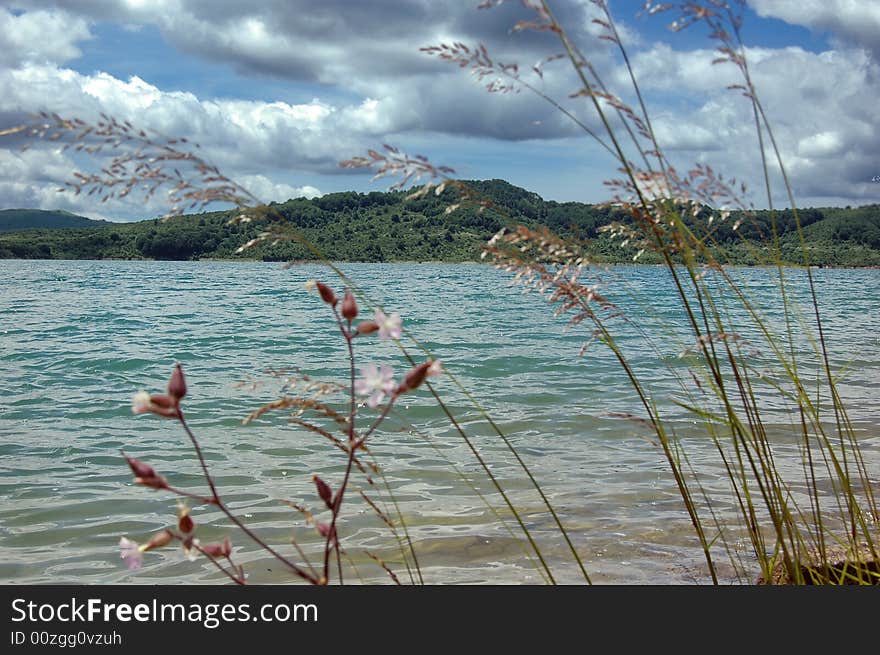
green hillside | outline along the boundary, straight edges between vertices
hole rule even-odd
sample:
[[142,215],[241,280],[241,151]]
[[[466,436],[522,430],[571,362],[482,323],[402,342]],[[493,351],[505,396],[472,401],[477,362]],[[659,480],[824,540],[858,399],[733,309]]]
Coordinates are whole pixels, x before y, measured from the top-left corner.
[[[536,194],[500,180],[468,182],[481,194],[492,199],[496,207],[479,214],[474,208],[445,212],[456,197],[448,190],[438,197],[433,194],[407,201],[408,192],[334,193],[310,200],[302,198],[272,205],[274,219],[294,226],[327,257],[336,261],[478,261],[483,244],[503,226],[520,223],[532,226],[546,225],[558,233],[575,236],[586,242],[595,259],[608,262],[631,262],[635,250],[631,245],[623,248],[598,229],[614,220],[627,221],[627,216],[610,208],[580,203],[546,201]],[[237,256],[235,250],[267,227],[263,221],[233,225],[228,224],[232,212],[214,212],[126,223],[102,223],[100,227],[30,230],[0,234],[0,258],[102,259],[106,258],[183,260],[204,258],[227,259],[236,258],[281,261],[316,259],[316,255],[299,243],[264,244]],[[880,266],[880,204],[856,208],[807,208],[799,211],[811,262],[820,265]],[[755,264],[766,260],[772,233],[769,212],[759,211],[748,217],[733,215],[725,224],[714,225],[709,243],[732,263]],[[801,248],[791,211],[776,212],[776,229],[784,258],[791,262],[801,262]],[[653,263],[650,252],[639,261]]]
[[107,221],[94,220],[65,211],[58,211],[31,209],[6,209],[0,211],[0,232],[7,232],[36,229],[98,228],[112,225]]

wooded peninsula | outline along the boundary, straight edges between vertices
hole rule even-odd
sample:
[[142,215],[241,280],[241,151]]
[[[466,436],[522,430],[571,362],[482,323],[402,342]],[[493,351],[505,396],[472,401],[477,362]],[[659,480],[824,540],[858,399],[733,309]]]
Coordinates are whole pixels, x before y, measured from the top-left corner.
[[[270,220],[289,224],[326,258],[335,261],[391,262],[398,261],[476,262],[486,241],[502,227],[521,224],[535,229],[542,225],[562,236],[577,238],[594,261],[609,263],[632,262],[638,248],[599,229],[615,221],[626,223],[628,215],[610,206],[544,200],[536,194],[498,179],[466,183],[492,204],[482,211],[467,205],[448,213],[447,208],[456,200],[451,191],[408,199],[412,191],[333,193],[311,199],[301,198],[271,204]],[[265,221],[229,223],[240,212],[216,211],[129,222],[96,221],[64,212],[10,209],[0,211],[0,258],[41,259],[145,259],[170,260],[229,259],[276,261],[310,261],[320,256],[299,242],[262,243],[237,254],[237,249],[266,229]],[[707,235],[707,245],[720,261],[748,265],[773,262],[774,225],[783,262],[803,263],[802,248],[805,244],[811,264],[829,266],[880,266],[880,203],[858,207],[800,208],[803,245],[791,210],[771,211],[734,212],[724,221],[716,221]],[[637,260],[642,263],[657,263],[649,250]],[[714,212],[706,207],[704,219]]]

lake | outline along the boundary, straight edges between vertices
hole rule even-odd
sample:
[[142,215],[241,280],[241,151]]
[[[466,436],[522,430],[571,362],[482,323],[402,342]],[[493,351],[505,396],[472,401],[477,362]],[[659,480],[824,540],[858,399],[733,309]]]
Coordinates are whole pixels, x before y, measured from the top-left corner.
[[[318,547],[314,531],[285,500],[320,511],[311,475],[318,474],[336,488],[344,467],[343,455],[324,438],[288,422],[291,410],[271,412],[244,427],[242,418],[281,395],[295,373],[324,381],[345,382],[349,363],[331,313],[304,284],[314,277],[341,288],[333,273],[323,266],[241,262],[2,261],[0,267],[0,578],[4,583],[223,583],[226,579],[207,561],[188,562],[177,547],[146,553],[142,570],[129,572],[118,556],[120,535],[140,541],[174,521],[176,498],[135,485],[120,450],[148,462],[177,487],[203,494],[205,485],[188,439],[175,422],[131,412],[131,398],[138,390],[163,391],[174,361],[182,363],[190,389],[183,406],[224,499],[252,528],[293,557],[290,538],[300,539],[309,553]],[[341,264],[341,268],[388,312],[400,312],[404,327],[438,357],[463,387],[442,376],[433,383],[521,512],[561,583],[582,581],[554,524],[510,453],[462,388],[485,410],[518,451],[556,509],[594,582],[606,584],[690,584],[707,582],[705,565],[663,455],[641,425],[618,414],[640,414],[640,405],[610,351],[596,342],[578,356],[591,331],[587,322],[570,328],[540,296],[509,287],[510,275],[478,264]],[[472,453],[424,388],[402,397],[394,413],[370,439],[371,449],[410,532],[426,583],[527,584],[543,582],[519,532]],[[602,290],[629,319],[614,321],[622,345],[702,472],[709,492],[724,493],[726,483],[710,442],[692,419],[670,401],[688,381],[688,334],[666,270],[649,266],[621,266],[595,272]],[[880,469],[880,270],[814,270],[833,371],[844,370],[840,388],[873,475]],[[405,583],[411,581],[390,532],[356,494],[362,488],[394,516],[380,477],[372,489],[357,473],[339,526],[348,559],[346,582],[386,583],[389,577],[365,552],[383,559]],[[203,544],[229,534],[252,582],[294,581],[211,508],[192,509]],[[773,270],[742,268],[731,271],[761,306],[774,330],[784,327]],[[408,368],[398,348],[373,336],[355,340],[358,363],[390,364],[398,377]],[[763,418],[784,449],[796,417],[783,405],[770,403]],[[794,294],[805,298],[804,271],[787,270]],[[732,542],[748,565],[748,544]],[[807,349],[806,334],[796,327],[799,349]],[[757,342],[760,336],[743,326],[742,338]]]

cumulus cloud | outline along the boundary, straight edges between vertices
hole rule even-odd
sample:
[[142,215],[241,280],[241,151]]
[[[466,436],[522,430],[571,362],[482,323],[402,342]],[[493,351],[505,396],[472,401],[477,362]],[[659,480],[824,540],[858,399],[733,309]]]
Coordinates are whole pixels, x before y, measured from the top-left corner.
[[[324,85],[330,93],[337,88],[375,102],[370,130],[388,134],[415,129],[449,133],[464,132],[504,139],[547,138],[573,133],[541,100],[527,94],[511,98],[487,98],[483,89],[467,81],[466,72],[419,51],[421,47],[460,41],[472,47],[483,43],[496,61],[520,64],[524,70],[562,48],[552,33],[527,31],[511,35],[512,25],[534,14],[514,1],[491,10],[475,10],[476,3],[426,2],[422,0],[326,0],[318,4],[309,0],[268,0],[258,3],[243,3],[236,0],[165,0],[154,2],[127,0],[84,0],[76,3],[78,13],[92,20],[115,20],[126,25],[149,25],[157,28],[169,44],[179,50],[209,61],[227,63],[242,75],[267,75],[292,82]],[[601,29],[591,21],[597,10],[586,0],[561,0],[555,8],[559,19],[568,25],[577,41],[601,63],[612,62],[609,44],[599,40]],[[571,72],[539,81],[542,89],[563,99],[578,87]],[[65,4],[57,0],[16,0],[17,7],[52,7]],[[635,43],[635,34],[622,24],[623,39]],[[354,118],[359,125],[369,117],[365,106]]]
[[17,14],[7,9],[0,9],[0,67],[14,67],[27,63],[37,64],[62,63],[80,56],[81,52],[77,46],[78,42],[90,38],[90,32],[85,19],[60,10],[42,11],[35,11]]
[[[377,101],[370,100],[351,106],[335,107],[316,100],[303,104],[229,100],[202,100],[188,92],[165,92],[137,77],[124,82],[104,73],[88,76],[69,70],[45,66],[29,66],[11,70],[0,70],[0,115],[15,116],[22,110],[33,112],[49,109],[67,117],[79,117],[92,122],[103,112],[159,135],[183,136],[202,145],[202,155],[263,200],[283,200],[292,197],[320,195],[320,191],[313,186],[297,186],[273,181],[260,171],[277,171],[289,179],[295,177],[297,171],[336,171],[343,153],[355,152],[363,146],[358,138],[368,139],[384,126],[377,124]],[[70,157],[35,158],[41,144],[36,142],[36,150],[14,157],[6,150],[6,166],[2,171],[5,179],[28,180],[35,188],[50,179],[56,188],[77,168]],[[20,185],[6,186],[5,204],[12,198],[39,200],[42,207],[51,196],[50,206],[57,206],[57,197],[23,189]],[[153,203],[149,208],[162,212],[161,203]],[[53,175],[47,178],[50,162]]]
[[296,187],[283,183],[277,183],[263,175],[246,175],[239,180],[240,184],[263,202],[283,202],[289,199],[318,197],[322,195],[319,189],[310,185]]
[[[186,136],[202,144],[205,156],[233,178],[246,181],[257,195],[271,199],[314,194],[327,175],[351,174],[337,162],[381,143],[468,143],[471,154],[506,142],[507,153],[519,142],[525,154],[530,144],[557,142],[580,133],[573,124],[534,94],[489,95],[460,68],[419,53],[419,47],[446,42],[485,43],[496,61],[519,62],[523,70],[560,49],[550,32],[510,33],[510,27],[530,14],[518,2],[507,2],[490,11],[475,11],[475,2],[441,3],[418,0],[323,0],[272,0],[245,4],[235,0],[78,0],[16,0],[9,4],[25,13],[0,12],[0,42],[12,43],[27,28],[55,35],[27,56],[0,54],[0,119],[7,123],[25,112],[46,109],[93,119],[101,110],[168,136]],[[830,29],[860,45],[816,54],[797,48],[754,48],[747,51],[753,74],[800,198],[870,199],[878,142],[873,99],[879,96],[877,62],[871,58],[873,9],[858,13],[842,3],[803,2],[801,16],[792,16],[780,1],[755,0],[755,10],[818,29]],[[685,165],[703,160],[761,186],[755,178],[756,144],[748,101],[724,88],[739,81],[736,67],[712,65],[713,50],[677,50],[668,45],[645,43],[625,22],[621,30],[653,112],[654,128],[662,145]],[[115,21],[124,29],[160,34],[174,49],[211,63],[224,62],[235,72],[222,97],[188,91],[185,79],[172,90],[136,70],[132,75],[66,68],[89,37],[89,22]],[[587,0],[559,0],[556,13],[616,90],[627,87],[627,76],[592,18],[596,7]],[[579,85],[564,61],[548,65],[543,79],[531,78],[541,90],[567,103],[589,126],[602,131],[587,102],[567,98]],[[235,97],[235,90],[260,75],[289,84],[296,94],[274,98]],[[821,7],[830,3],[842,9],[834,20]],[[299,172],[309,175],[309,184],[297,181]],[[460,161],[444,161],[462,170]]]
[[[200,97],[191,92],[163,90],[137,74],[123,80],[101,70],[89,75],[49,63],[22,60],[0,71],[0,116],[9,124],[41,109],[95,121],[100,111],[166,136],[184,136],[201,144],[207,158],[236,180],[247,176],[274,200],[287,193],[314,195],[315,186],[304,188],[273,180],[294,179],[298,170],[321,175],[351,173],[338,167],[338,162],[388,140],[399,144],[400,134],[460,134],[509,140],[550,138],[573,133],[573,127],[541,100],[529,94],[489,97],[482,85],[470,81],[459,68],[418,53],[418,47],[443,40],[495,41],[505,44],[497,56],[521,56],[510,47],[506,26],[513,25],[516,12],[496,15],[417,2],[388,4],[384,7],[334,1],[318,7],[286,2],[260,4],[256,9],[238,3],[181,1],[158,3],[87,0],[76,5],[83,17],[111,17],[127,27],[152,24],[159,27],[170,42],[210,59],[231,61],[241,70],[272,73],[293,80],[333,81],[351,101],[313,99],[308,102],[263,101]],[[530,63],[538,58],[537,36],[527,34],[520,39]],[[548,70],[545,83],[572,88],[575,83]],[[17,2],[21,6],[52,8],[52,2]],[[38,9],[21,15],[50,15],[50,9]],[[386,20],[391,10],[398,20],[392,28]],[[71,44],[85,33],[71,32]],[[580,22],[595,31],[586,18]],[[567,11],[580,10],[575,2]]]
[[[874,108],[880,93],[880,80],[870,56],[864,50],[809,52],[795,46],[781,49],[749,48],[746,53],[754,83],[773,130],[798,200],[811,204],[821,201],[876,202],[878,188],[869,181],[880,163],[880,138]],[[726,173],[752,182],[752,186],[760,189],[760,177],[755,174],[759,158],[750,102],[726,86],[740,82],[737,68],[729,64],[712,64],[713,55],[710,51],[684,52],[659,44],[634,56],[633,65],[648,94],[677,109],[673,112],[664,111],[655,126],[661,144],[669,150],[682,151],[676,157],[686,165],[695,161],[709,162]],[[777,203],[787,202],[777,176]],[[767,201],[756,195],[753,200],[760,206]],[[772,162],[775,157],[768,144],[767,155]]]
[[851,0],[800,0],[794,3],[787,0],[749,0],[749,3],[759,16],[779,18],[791,24],[803,26],[818,31],[826,31],[834,34],[842,47],[854,45],[871,50],[876,58],[880,58],[880,3]]
[[92,197],[87,200],[68,192],[59,191],[70,177],[70,173],[76,166],[69,156],[54,150],[40,149],[33,149],[22,151],[0,149],[0,196],[3,208],[39,208],[68,210],[87,217],[105,219],[113,216],[115,212],[130,210],[122,203],[110,202],[105,205],[97,205]]
[[[504,43],[499,55],[517,54],[530,64],[546,54],[546,48],[560,49],[552,34],[523,32],[511,43],[509,30],[516,22],[533,14],[513,1],[490,11],[476,11],[476,2],[427,2],[423,0],[325,0],[319,3],[308,0],[264,0],[258,3],[244,3],[237,0],[159,0],[151,2],[128,0],[78,0],[75,11],[92,20],[114,20],[127,25],[153,25],[176,49],[219,61],[228,61],[241,70],[277,75],[286,79],[347,86],[364,92],[375,79],[434,71],[435,67],[418,49],[436,43],[447,35],[470,44],[484,43],[493,48]],[[573,35],[588,47],[597,43],[597,28],[591,21],[595,7],[583,0],[561,0],[556,7],[558,18],[571,27]],[[60,0],[15,0],[14,5],[23,8],[57,8],[71,5]]]

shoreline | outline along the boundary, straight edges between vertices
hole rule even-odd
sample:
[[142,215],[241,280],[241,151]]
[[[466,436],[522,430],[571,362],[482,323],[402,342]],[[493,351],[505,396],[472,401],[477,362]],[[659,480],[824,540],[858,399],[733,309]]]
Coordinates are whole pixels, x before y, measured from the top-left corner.
[[[134,258],[103,258],[81,259],[51,258],[0,258],[0,262],[6,261],[73,262],[140,262],[163,263],[173,262],[244,263],[279,264],[290,267],[326,264],[321,260],[265,261],[261,259],[241,258],[162,259]],[[382,261],[344,260],[329,260],[333,265],[356,264],[409,265],[419,264],[432,265],[477,265],[495,268],[491,263],[475,260],[448,261],[440,260],[404,260]],[[860,266],[856,265],[812,264],[808,267],[812,270],[827,269],[854,270],[880,270],[880,265],[873,264]],[[657,263],[634,263],[630,261],[620,262],[593,262],[591,267],[656,267],[665,268],[667,264]],[[747,269],[776,269],[776,264],[731,264],[724,264],[724,268]],[[807,269],[805,265],[790,263],[782,263],[783,268],[792,268]]]

